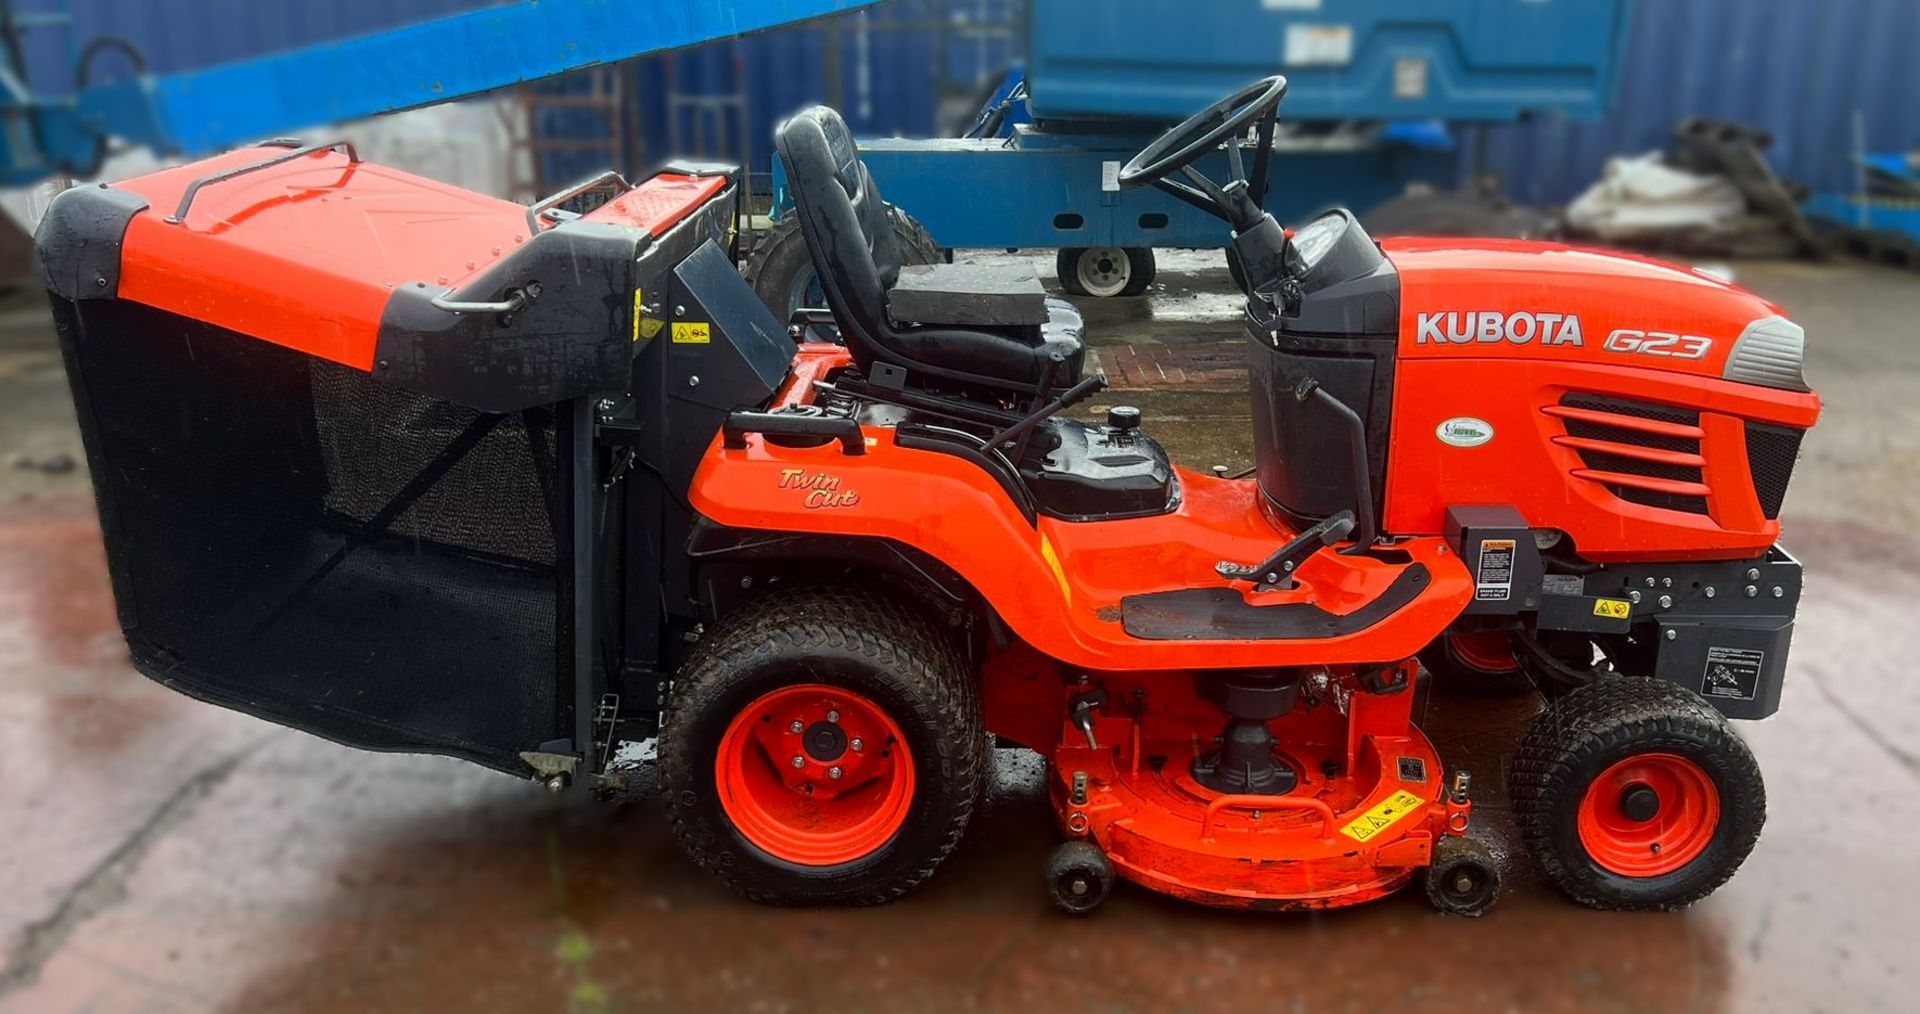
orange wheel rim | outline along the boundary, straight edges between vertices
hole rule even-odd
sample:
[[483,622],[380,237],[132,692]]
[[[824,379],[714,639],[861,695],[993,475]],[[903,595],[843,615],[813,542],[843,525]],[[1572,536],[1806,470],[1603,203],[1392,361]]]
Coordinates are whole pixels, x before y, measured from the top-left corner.
[[1711,843],[1720,819],[1720,796],[1709,774],[1694,761],[1676,754],[1650,753],[1627,758],[1610,766],[1591,783],[1578,808],[1578,833],[1583,847],[1596,864],[1613,873],[1630,877],[1654,877],[1677,871],[1696,859]]
[[805,866],[833,866],[867,857],[891,841],[905,823],[914,796],[915,768],[899,726],[879,706],[857,693],[822,684],[801,684],[776,690],[759,697],[736,715],[722,736],[716,758],[715,774],[721,805],[731,823],[751,844],[777,859]]
[[1504,632],[1455,634],[1448,637],[1447,648],[1455,659],[1472,669],[1489,673],[1504,673],[1519,668],[1519,663],[1511,648],[1508,635]]

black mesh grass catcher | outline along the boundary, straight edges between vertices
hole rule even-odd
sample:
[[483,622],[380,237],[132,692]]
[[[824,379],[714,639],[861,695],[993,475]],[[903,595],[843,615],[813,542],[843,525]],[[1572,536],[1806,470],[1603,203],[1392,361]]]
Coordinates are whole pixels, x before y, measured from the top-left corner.
[[367,374],[162,310],[116,299],[72,301],[55,297],[54,309],[92,471],[121,620],[138,670],[176,690],[364,748],[442,753],[525,774],[520,754],[566,736],[572,717],[567,429],[551,407],[487,414],[381,383]]

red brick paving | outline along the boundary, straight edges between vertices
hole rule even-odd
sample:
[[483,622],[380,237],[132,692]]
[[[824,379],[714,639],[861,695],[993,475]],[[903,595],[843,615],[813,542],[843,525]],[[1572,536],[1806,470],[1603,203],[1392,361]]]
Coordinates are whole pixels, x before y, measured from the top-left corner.
[[1175,344],[1148,342],[1100,347],[1094,350],[1099,369],[1104,370],[1112,387],[1118,389],[1183,388],[1190,389],[1237,389],[1245,386],[1247,369],[1246,346],[1242,341],[1210,341]]

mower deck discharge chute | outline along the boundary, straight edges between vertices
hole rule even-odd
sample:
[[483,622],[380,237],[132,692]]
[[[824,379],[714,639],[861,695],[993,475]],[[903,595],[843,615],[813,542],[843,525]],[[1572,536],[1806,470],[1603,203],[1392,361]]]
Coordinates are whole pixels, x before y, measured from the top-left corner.
[[[357,161],[350,149],[255,149],[59,198],[38,238],[94,475],[121,621],[139,670],[182,691],[365,748],[449,753],[554,785],[605,777],[618,744],[656,735],[666,809],[688,854],[750,897],[778,903],[883,902],[917,885],[959,842],[982,795],[989,735],[1042,753],[1065,842],[1045,876],[1062,910],[1090,912],[1120,878],[1211,905],[1287,909],[1353,905],[1420,876],[1439,908],[1476,915],[1497,898],[1500,872],[1472,819],[1472,776],[1449,766],[1418,728],[1413,703],[1424,657],[1450,682],[1524,678],[1548,701],[1515,748],[1509,788],[1528,852],[1567,895],[1595,907],[1675,907],[1704,896],[1734,872],[1757,838],[1765,804],[1757,766],[1726,723],[1776,710],[1799,589],[1799,564],[1777,546],[1780,507],[1800,439],[1820,408],[1799,374],[1803,335],[1774,305],[1709,277],[1650,261],[1541,243],[1373,240],[1342,210],[1286,232],[1261,210],[1284,79],[1261,80],[1173,129],[1120,172],[1122,186],[1156,185],[1224,220],[1244,270],[1256,471],[1240,479],[1173,465],[1134,409],[1116,405],[1098,425],[1067,415],[1101,390],[1078,315],[1022,271],[904,263],[884,204],[836,113],[811,109],[783,125],[777,143],[828,306],[776,321],[735,270],[734,168],[684,165],[632,186],[610,174],[525,209]],[[1225,146],[1232,179],[1211,180],[1190,165]]]

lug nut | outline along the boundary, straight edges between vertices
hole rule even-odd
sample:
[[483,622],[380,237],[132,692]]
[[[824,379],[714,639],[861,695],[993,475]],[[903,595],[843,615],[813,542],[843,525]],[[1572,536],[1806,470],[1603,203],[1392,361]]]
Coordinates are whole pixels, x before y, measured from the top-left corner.
[[842,768],[836,765],[831,767],[828,772],[830,779],[838,780],[843,776],[843,772]]
[[864,746],[862,739],[855,737],[850,742],[850,747],[853,751],[858,752],[862,751]]
[[826,720],[830,723],[838,724],[840,720],[840,713],[836,710],[831,710],[827,713]]
[[797,769],[804,767],[806,762],[804,756],[800,755],[794,755],[791,760],[791,766]]
[[800,734],[804,730],[803,722],[796,720],[790,723],[789,730],[791,734]]

